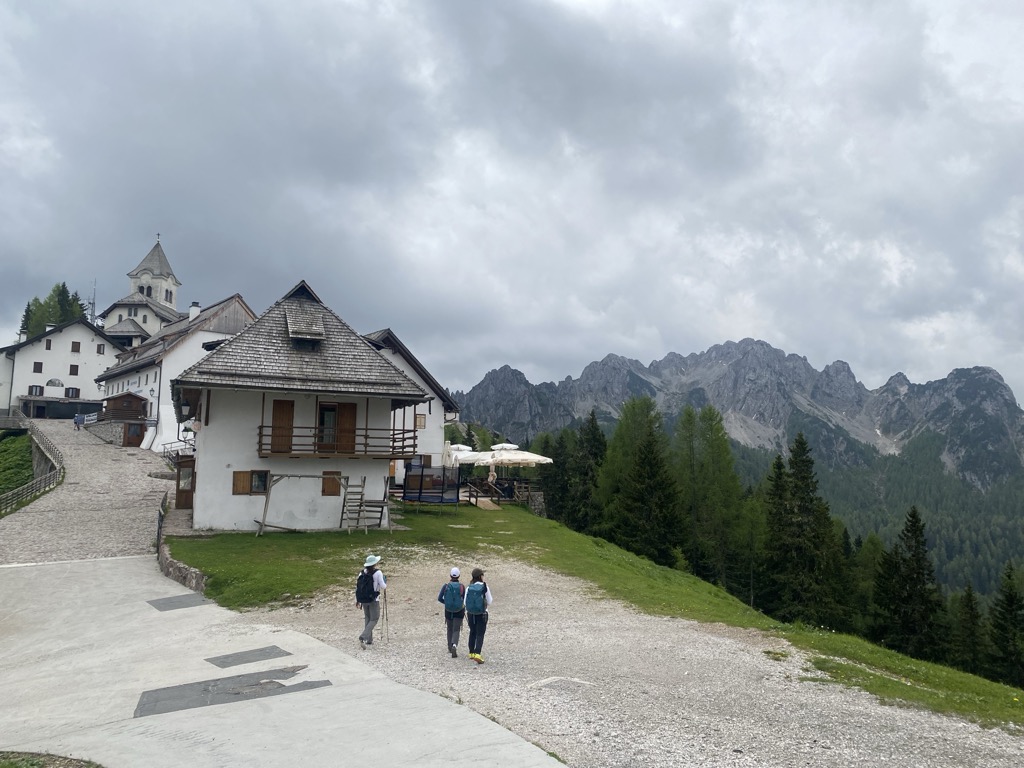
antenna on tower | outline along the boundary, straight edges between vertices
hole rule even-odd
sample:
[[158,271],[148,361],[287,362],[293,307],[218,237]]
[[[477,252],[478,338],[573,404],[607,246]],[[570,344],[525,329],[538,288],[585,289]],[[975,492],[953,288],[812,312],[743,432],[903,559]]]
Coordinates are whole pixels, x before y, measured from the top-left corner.
[[94,277],[92,295],[89,304],[89,319],[91,324],[95,325],[96,321],[96,280]]

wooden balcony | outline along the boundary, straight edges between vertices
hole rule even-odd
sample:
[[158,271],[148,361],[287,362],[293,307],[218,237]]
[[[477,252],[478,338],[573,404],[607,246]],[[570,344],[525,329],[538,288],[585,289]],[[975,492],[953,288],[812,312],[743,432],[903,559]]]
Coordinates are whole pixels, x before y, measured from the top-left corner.
[[258,455],[262,458],[340,458],[409,459],[417,454],[416,429],[395,430],[386,428],[327,429],[320,427],[274,427],[270,425],[260,425],[258,429]]

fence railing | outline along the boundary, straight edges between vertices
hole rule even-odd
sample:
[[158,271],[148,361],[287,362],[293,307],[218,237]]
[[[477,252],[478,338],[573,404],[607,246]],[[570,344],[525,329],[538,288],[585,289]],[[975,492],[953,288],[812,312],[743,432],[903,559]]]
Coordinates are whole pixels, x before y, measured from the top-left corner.
[[65,474],[64,458],[60,451],[40,429],[31,421],[20,416],[19,420],[22,425],[27,427],[35,443],[42,452],[49,458],[51,463],[55,468],[47,474],[35,479],[24,485],[0,496],[0,516],[4,515],[17,508],[29,500],[45,492],[58,485],[63,481]]

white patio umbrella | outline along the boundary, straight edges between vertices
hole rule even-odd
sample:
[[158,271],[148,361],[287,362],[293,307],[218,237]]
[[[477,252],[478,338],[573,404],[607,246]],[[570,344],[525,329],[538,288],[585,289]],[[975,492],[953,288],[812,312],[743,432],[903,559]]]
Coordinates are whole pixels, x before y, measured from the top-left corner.
[[478,459],[474,463],[478,465],[514,467],[531,467],[541,464],[553,464],[553,459],[541,455],[516,449],[502,449],[486,452]]
[[491,446],[490,450],[494,451],[507,450],[516,450],[520,447],[518,445],[509,443],[499,443]]

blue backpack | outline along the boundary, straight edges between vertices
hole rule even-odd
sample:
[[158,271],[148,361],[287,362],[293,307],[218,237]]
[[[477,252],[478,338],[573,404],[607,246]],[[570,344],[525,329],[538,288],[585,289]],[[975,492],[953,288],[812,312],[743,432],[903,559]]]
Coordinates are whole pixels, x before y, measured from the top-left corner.
[[453,613],[457,613],[463,610],[463,585],[456,581],[451,581],[445,586],[444,599],[444,606],[446,611]]
[[474,582],[467,587],[465,603],[466,611],[472,614],[481,614],[486,612],[486,604],[485,595],[487,588],[486,583],[482,582]]

